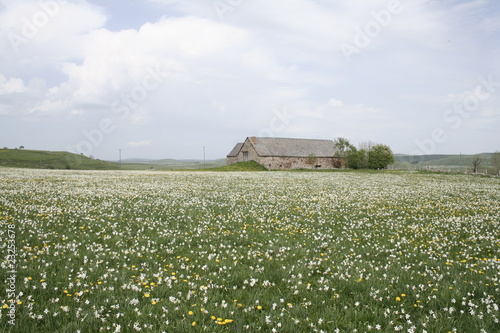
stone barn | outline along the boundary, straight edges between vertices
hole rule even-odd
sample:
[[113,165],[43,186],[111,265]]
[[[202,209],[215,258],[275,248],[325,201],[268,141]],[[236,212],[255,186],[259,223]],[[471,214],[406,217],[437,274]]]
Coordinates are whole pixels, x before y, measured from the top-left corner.
[[297,169],[301,168],[310,169],[325,169],[342,168],[344,164],[342,158],[338,157],[336,149],[332,140],[301,139],[293,138],[250,137],[249,137],[242,143],[238,143],[227,156],[227,164],[254,160],[269,169]]

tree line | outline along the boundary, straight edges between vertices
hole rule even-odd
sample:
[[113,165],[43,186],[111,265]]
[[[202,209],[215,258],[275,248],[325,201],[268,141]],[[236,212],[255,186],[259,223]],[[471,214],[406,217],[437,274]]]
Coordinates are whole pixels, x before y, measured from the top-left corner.
[[340,137],[334,140],[334,144],[338,152],[338,156],[343,158],[347,168],[356,169],[386,169],[388,165],[392,164],[395,161],[393,152],[389,146],[382,144],[377,144],[369,141],[361,143],[358,148],[353,145],[345,138]]

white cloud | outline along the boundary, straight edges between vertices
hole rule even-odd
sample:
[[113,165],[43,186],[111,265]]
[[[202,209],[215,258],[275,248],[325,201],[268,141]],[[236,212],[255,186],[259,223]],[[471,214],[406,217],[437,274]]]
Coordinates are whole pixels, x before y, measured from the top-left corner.
[[329,100],[328,105],[330,105],[336,107],[342,107],[344,105],[342,101],[334,98],[333,98]]
[[44,81],[39,79],[31,79],[27,85],[26,85],[22,79],[13,77],[7,77],[0,73],[0,115],[21,116],[25,116],[35,104],[39,103],[41,99],[46,93],[47,89]]
[[5,8],[0,14],[0,28],[2,40],[1,46],[5,51],[1,54],[11,61],[20,60],[24,63],[30,63],[34,61],[42,62],[66,59],[72,57],[82,57],[80,46],[81,46],[82,36],[88,32],[103,26],[107,20],[99,9],[84,2],[75,3],[61,0],[41,1],[4,1]]
[[[407,128],[428,128],[429,119],[439,119],[448,106],[476,85],[478,72],[500,78],[497,56],[499,50],[492,41],[498,29],[498,11],[485,11],[492,2],[470,1],[460,5],[455,1],[441,2],[422,0],[400,1],[402,9],[348,65],[339,47],[342,42],[352,42],[357,27],[362,28],[374,19],[374,14],[388,9],[388,0],[378,0],[369,2],[305,0],[249,0],[232,2],[234,9],[220,18],[210,1],[149,0],[129,6],[154,6],[157,11],[155,19],[136,21],[123,30],[111,30],[111,26],[127,27],[127,17],[107,7],[108,3],[91,0],[62,0],[50,11],[35,0],[1,1],[4,6],[0,11],[0,115],[20,115],[24,119],[69,119],[80,124],[73,132],[96,128],[103,117],[111,119],[116,129],[96,150],[103,149],[108,141],[121,146],[132,140],[127,134],[133,132],[139,138],[148,136],[155,145],[142,146],[145,150],[171,145],[172,151],[181,149],[163,138],[173,134],[189,136],[194,146],[205,128],[208,137],[228,135],[240,136],[253,135],[276,124],[276,110],[293,109],[296,117],[278,134],[285,135],[334,137],[338,135],[381,142],[394,131],[408,138],[414,133]],[[30,38],[25,38],[23,32],[36,15],[48,18]],[[15,52],[8,37],[12,32],[28,40]],[[466,11],[474,14],[474,19],[464,19]],[[492,100],[488,110],[493,110],[497,103]],[[479,39],[486,32],[490,40]],[[111,14],[115,22],[107,26]],[[159,19],[158,10],[165,14]]]
[[21,93],[26,91],[27,89],[24,85],[24,81],[18,78],[7,78],[3,75],[0,72],[0,95],[3,95],[15,93]]

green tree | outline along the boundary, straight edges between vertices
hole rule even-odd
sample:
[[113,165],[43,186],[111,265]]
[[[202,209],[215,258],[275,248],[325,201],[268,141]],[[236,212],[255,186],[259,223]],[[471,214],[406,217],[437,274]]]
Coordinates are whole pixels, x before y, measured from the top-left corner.
[[[351,144],[347,139],[341,137],[334,139],[334,144],[336,151],[336,157],[340,157],[344,160],[343,167],[351,168],[358,167],[358,162],[355,160],[357,159],[356,152],[356,147]],[[353,160],[352,162],[349,162],[349,158]]]
[[356,149],[356,147],[352,147],[352,149],[348,150],[345,157],[346,162],[346,166],[349,168],[356,169],[363,169],[367,167],[367,154],[366,150],[362,149]]
[[346,157],[347,153],[353,149],[354,148],[356,148],[346,139],[341,137],[334,139],[334,145],[337,151],[338,158],[339,157]]
[[394,163],[394,156],[392,151],[389,146],[381,144],[375,144],[368,153],[368,158],[367,167],[371,169],[386,169],[389,164]]

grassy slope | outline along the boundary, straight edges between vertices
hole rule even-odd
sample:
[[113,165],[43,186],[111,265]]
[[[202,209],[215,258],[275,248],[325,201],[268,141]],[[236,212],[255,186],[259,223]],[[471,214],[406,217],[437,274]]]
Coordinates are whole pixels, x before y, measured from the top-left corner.
[[[460,170],[466,168],[470,168],[472,164],[473,155],[425,155],[419,156],[397,155],[395,157],[396,162],[392,165],[397,168],[407,168],[438,167],[454,169]],[[478,154],[482,157],[482,161],[480,165],[480,170],[487,168],[492,168],[491,158],[492,154],[490,153]]]
[[105,161],[91,159],[82,155],[75,154],[67,152],[59,152],[17,149],[0,149],[0,166],[9,167],[28,168],[51,169],[70,169],[93,170],[107,170],[118,169],[117,164]]
[[250,161],[246,162],[241,162],[216,168],[208,169],[211,171],[267,171],[267,168],[266,168],[260,164],[254,161]]

